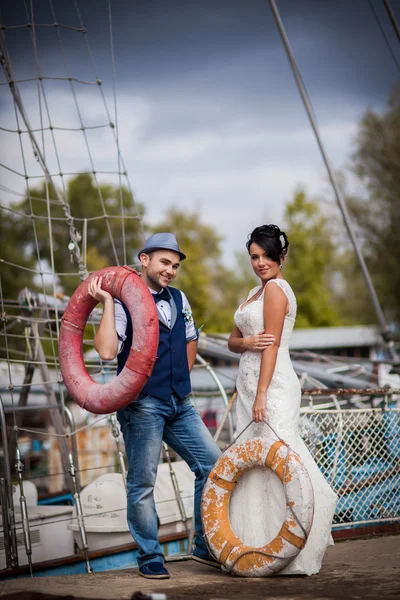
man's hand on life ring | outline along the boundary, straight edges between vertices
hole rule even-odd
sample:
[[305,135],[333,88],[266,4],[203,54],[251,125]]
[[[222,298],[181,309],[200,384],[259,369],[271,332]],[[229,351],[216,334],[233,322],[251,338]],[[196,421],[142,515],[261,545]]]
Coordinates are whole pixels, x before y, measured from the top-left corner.
[[[59,361],[63,381],[70,395],[81,408],[96,414],[111,414],[123,408],[135,400],[150,376],[156,359],[159,339],[159,324],[156,305],[147,286],[133,269],[117,266],[103,268],[84,280],[78,287],[70,299],[62,317],[59,338]],[[87,371],[82,349],[84,330],[93,308],[94,303],[101,302],[105,309],[102,316],[113,335],[115,334],[115,327],[113,311],[114,297],[124,303],[132,322],[132,341],[126,363],[118,376],[103,383],[96,382]]]
[[256,398],[253,404],[252,411],[252,417],[254,422],[263,422],[266,417],[266,393],[257,393]]
[[106,291],[101,288],[102,281],[102,277],[94,277],[89,283],[88,288],[88,292],[94,299],[103,304],[110,300],[112,300],[112,296]]

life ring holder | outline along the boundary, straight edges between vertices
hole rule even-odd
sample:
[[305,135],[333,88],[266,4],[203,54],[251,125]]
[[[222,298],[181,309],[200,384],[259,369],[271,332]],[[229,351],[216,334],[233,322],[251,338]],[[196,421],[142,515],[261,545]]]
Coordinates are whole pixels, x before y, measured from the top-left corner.
[[[221,563],[225,570],[240,576],[251,577],[270,576],[282,570],[298,555],[305,545],[313,522],[314,500],[312,484],[305,466],[299,457],[274,431],[266,422],[277,438],[273,440],[253,438],[240,443],[233,442],[218,460],[211,472],[204,487],[202,499],[202,516],[205,538],[211,554]],[[286,501],[285,519],[276,537],[270,543],[258,548],[253,548],[244,544],[233,532],[229,519],[229,503],[232,492],[240,476],[247,470],[256,466],[269,468],[278,476],[283,485]]]
[[[123,408],[135,399],[151,374],[156,359],[159,337],[157,309],[148,288],[134,269],[125,267],[108,267],[95,272],[79,285],[69,302],[62,318],[59,337],[59,362],[64,383],[70,395],[82,408],[97,414],[109,414]],[[84,361],[82,349],[83,332],[90,314],[98,302],[89,295],[88,288],[89,282],[96,276],[102,277],[102,288],[125,304],[132,320],[133,338],[130,352],[124,368],[116,378],[104,384],[95,382],[88,373]]]

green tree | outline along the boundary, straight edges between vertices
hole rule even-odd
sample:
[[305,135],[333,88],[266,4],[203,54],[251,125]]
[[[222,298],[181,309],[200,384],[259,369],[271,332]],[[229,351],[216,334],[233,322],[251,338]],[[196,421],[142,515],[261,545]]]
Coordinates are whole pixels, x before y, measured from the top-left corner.
[[[5,309],[9,315],[22,313],[20,307],[13,306],[19,293],[25,286],[43,293],[52,293],[51,278],[45,276],[42,280],[33,270],[51,271],[53,249],[54,269],[57,275],[57,283],[67,295],[71,295],[80,282],[76,264],[72,264],[69,248],[70,234],[64,211],[56,198],[55,189],[49,188],[50,204],[46,200],[46,188],[44,183],[36,189],[31,189],[30,197],[1,210],[0,230],[2,245],[0,265],[1,287],[2,298],[8,301]],[[118,187],[102,184],[99,189],[94,185],[93,178],[86,174],[80,174],[69,181],[67,188],[67,198],[74,221],[74,226],[82,237],[80,246],[87,270],[92,271],[107,266],[116,264],[116,253],[121,265],[124,261],[120,192]],[[135,254],[142,241],[139,229],[139,225],[129,192],[123,187],[121,191],[124,206],[125,224],[125,243],[128,265],[136,261]],[[23,324],[13,323],[7,343],[9,352],[24,352],[26,348]],[[110,236],[100,197],[101,193],[111,232]],[[49,351],[49,344],[44,342],[45,351]],[[1,332],[2,346],[5,345],[3,332]],[[90,329],[87,337],[93,337],[93,333]],[[111,243],[111,238],[115,245],[115,253]],[[139,210],[143,214],[143,207],[139,206]]]
[[371,110],[367,111],[361,122],[353,160],[353,167],[368,191],[368,199],[348,198],[348,204],[352,216],[358,227],[363,244],[363,252],[383,309],[387,316],[395,321],[400,322],[400,246],[399,242],[400,220],[400,84],[390,96],[387,110],[381,114]]
[[283,269],[285,277],[293,287],[296,295],[298,308],[296,323],[297,327],[309,327],[330,326],[339,324],[339,318],[334,305],[333,290],[333,276],[335,251],[326,217],[321,212],[317,203],[307,198],[304,191],[298,190],[295,194],[292,202],[287,205],[285,212],[285,228],[290,243],[288,257],[284,264]]
[[19,292],[25,287],[32,286],[34,278],[34,273],[28,269],[34,269],[35,265],[35,260],[28,248],[24,239],[22,231],[21,219],[14,213],[2,207],[0,217],[0,238],[2,241],[2,247],[0,265],[1,290],[3,299],[7,301],[15,301]]
[[24,242],[21,232],[21,220],[19,216],[3,207],[0,214],[0,238],[2,242],[2,246],[0,264],[1,302],[1,310],[7,314],[8,319],[0,329],[0,358],[20,358],[26,350],[26,343],[24,337],[24,323],[12,318],[13,315],[20,316],[22,312],[16,302],[19,293],[24,287],[33,287],[35,262]]
[[221,239],[211,226],[201,223],[199,215],[195,213],[191,214],[174,209],[169,209],[163,221],[153,228],[153,233],[168,231],[174,232],[178,239],[180,247],[188,258],[180,264],[177,286],[188,293],[194,317],[198,325],[205,322],[207,317],[209,298],[209,292],[212,279],[212,273],[221,256],[220,244]]
[[[67,199],[74,222],[74,226],[82,237],[81,249],[86,245],[86,254],[82,251],[88,272],[117,263],[116,255],[121,265],[124,261],[124,236],[128,264],[135,261],[135,254],[140,244],[139,224],[128,190],[122,187],[121,191],[124,208],[125,223],[123,235],[120,199],[120,188],[106,184],[95,186],[91,174],[80,174],[69,181],[67,188]],[[51,201],[49,205],[49,215],[46,199],[46,187],[43,185],[31,191],[31,199],[27,198],[13,208],[35,217],[22,220],[19,227],[19,238],[26,254],[30,260],[37,261],[36,241],[41,258],[51,264],[51,242],[53,248],[54,268],[58,275],[60,283],[66,293],[71,294],[79,283],[79,278],[63,274],[77,272],[76,265],[71,265],[71,255],[68,249],[70,235],[64,212],[59,202],[55,201],[56,195],[53,188],[49,190]],[[51,216],[51,231],[49,225],[48,216]],[[143,207],[139,205],[139,210],[143,214]]]
[[240,301],[244,300],[249,289],[256,284],[246,266],[246,261],[243,256],[237,255],[237,268],[232,270],[225,267],[221,260],[221,238],[212,226],[202,223],[200,214],[183,212],[176,209],[170,209],[167,213],[165,219],[151,230],[155,232],[166,231],[173,231],[177,237],[181,249],[187,255],[187,259],[181,263],[176,282],[177,287],[185,292],[189,299],[197,326],[204,324],[206,333],[229,332],[233,326],[233,315]]

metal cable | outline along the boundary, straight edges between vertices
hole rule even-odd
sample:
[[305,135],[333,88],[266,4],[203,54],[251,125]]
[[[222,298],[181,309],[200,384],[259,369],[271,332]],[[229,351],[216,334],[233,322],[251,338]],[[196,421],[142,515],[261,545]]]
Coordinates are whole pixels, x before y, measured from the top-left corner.
[[[36,39],[36,34],[33,5],[33,0],[30,0],[31,18],[32,26],[31,31],[37,76],[37,82],[38,102],[40,119],[42,142],[42,151],[44,160],[46,163],[46,150],[43,126],[43,118],[40,79],[41,74],[39,66]],[[46,200],[47,214],[48,232],[50,255],[50,262],[52,275],[53,295],[54,300],[57,301],[56,278],[55,271],[54,252],[52,226],[48,178],[46,176],[45,180]],[[56,364],[56,373],[59,380],[60,372],[57,363],[57,356],[55,344],[59,337],[59,319],[57,303],[55,303],[55,313],[56,339],[54,339],[53,332],[50,328],[51,347],[53,354],[53,358]],[[63,425],[66,426],[64,410],[64,391],[60,383],[58,383],[60,398],[61,400]],[[45,299],[45,304],[48,319],[50,316],[47,301],[47,293]],[[28,13],[27,7],[24,0],[26,12]],[[42,285],[45,294],[44,281]]]
[[69,432],[63,434],[59,434],[50,432],[33,429],[24,428],[16,426],[13,428],[18,431],[22,431],[50,437],[65,438],[69,438],[84,430],[91,428],[99,422],[108,418],[109,418],[109,414],[98,419],[97,419],[92,423]]
[[[80,80],[74,77],[70,77],[62,78],[64,77],[47,76],[41,75],[40,78],[42,80],[47,80],[70,81],[72,80],[78,83],[89,85],[98,85],[98,82],[94,81],[95,82]],[[13,84],[20,83],[25,83],[35,81],[38,79],[36,78],[26,78],[24,79],[13,79],[12,82]],[[0,85],[4,86],[9,85],[10,82],[0,82]],[[3,31],[8,28],[2,27]]]
[[[120,158],[123,169],[124,170],[122,174],[126,177],[126,181],[132,202],[137,214],[139,218],[139,223],[141,231],[142,237],[144,240],[145,236],[144,226],[142,218],[138,211],[137,206],[134,199],[133,191],[131,185],[130,180],[127,174],[127,170],[122,155],[120,155]],[[87,47],[90,59],[92,63],[94,70],[96,74],[96,78],[98,78],[98,70],[90,44],[88,35],[85,35],[84,37]],[[102,87],[100,86],[100,92],[106,112],[111,124],[111,117],[107,102],[106,101]],[[83,28],[83,22],[79,7],[78,0],[74,0],[74,2],[80,23]],[[115,127],[112,130],[114,136],[117,142],[116,136]]]
[[384,0],[384,4],[394,29],[399,40],[400,42],[400,28],[392,8],[390,2],[390,0]]
[[373,0],[368,0],[369,4],[370,7],[375,19],[384,39],[388,49],[391,55],[393,60],[396,65],[399,72],[400,72],[400,64],[395,54],[391,44],[384,28],[373,4]]
[[121,223],[122,229],[123,253],[123,259],[125,265],[127,263],[125,229],[123,196],[122,189],[121,166],[121,156],[119,144],[117,102],[116,87],[115,64],[112,21],[111,2],[112,1],[108,0],[109,28],[112,71],[113,92],[114,104],[115,135],[117,150],[117,155],[119,178],[119,191],[120,207],[122,219]]
[[[109,238],[117,266],[120,264],[116,248],[114,239],[109,221],[103,196],[97,176],[97,172],[95,168],[93,158],[91,152],[89,143],[84,126],[82,114],[76,93],[73,81],[69,80],[70,87],[81,128],[92,171],[92,173],[96,186],[101,207],[104,215]],[[57,30],[57,34],[59,41],[65,69],[68,74],[69,64],[62,39],[60,30]],[[55,12],[52,0],[49,0],[52,13],[55,20],[56,20]],[[96,73],[96,80],[100,89],[102,83]],[[86,34],[86,28],[84,33]]]
[[[36,24],[36,27],[41,27],[45,28],[52,27],[59,27],[75,31],[82,33],[84,33],[85,32],[81,29],[68,25],[56,22],[55,23],[47,24]],[[28,23],[20,25],[14,25],[8,26],[2,25],[2,29],[5,30],[9,30],[25,28],[30,28],[32,27],[32,23],[28,22]]]

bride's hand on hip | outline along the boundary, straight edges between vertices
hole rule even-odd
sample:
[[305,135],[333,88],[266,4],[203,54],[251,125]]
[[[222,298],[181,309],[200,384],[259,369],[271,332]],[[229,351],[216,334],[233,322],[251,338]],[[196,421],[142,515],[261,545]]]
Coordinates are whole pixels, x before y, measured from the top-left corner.
[[263,330],[255,335],[247,338],[243,338],[243,340],[246,350],[262,352],[264,350],[275,342],[275,339],[273,335],[265,333],[265,330]]
[[266,417],[266,393],[262,393],[258,392],[256,398],[253,404],[252,411],[252,417],[255,422],[263,422]]

